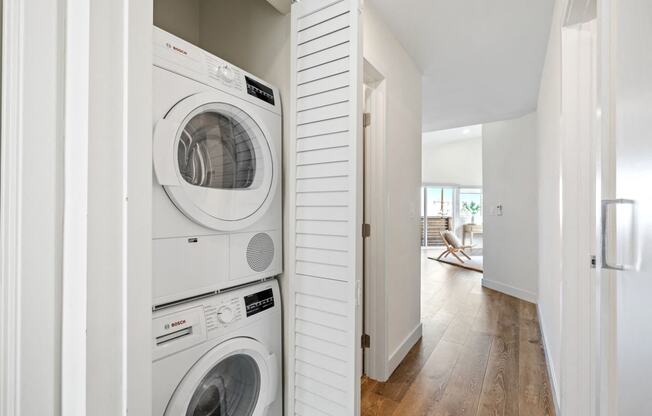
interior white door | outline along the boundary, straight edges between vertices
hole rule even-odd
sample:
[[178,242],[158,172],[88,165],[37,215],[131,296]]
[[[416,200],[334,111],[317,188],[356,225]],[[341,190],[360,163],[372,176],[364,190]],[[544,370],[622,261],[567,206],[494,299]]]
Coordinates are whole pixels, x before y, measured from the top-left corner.
[[[616,330],[617,334],[615,376],[617,388],[617,401],[611,412],[620,416],[652,415],[650,379],[652,371],[652,251],[652,133],[652,50],[649,43],[652,38],[652,3],[648,0],[610,0],[611,8],[606,10],[612,21],[610,61],[612,82],[613,148],[609,149],[613,157],[611,161],[613,168],[603,180],[615,184],[615,192],[607,196],[614,199],[603,202],[605,229],[605,266],[624,270],[616,271]],[[633,207],[639,214],[632,212]]]
[[292,5],[290,126],[291,132],[290,158],[288,163],[289,189],[289,302],[289,338],[287,344],[286,410],[288,415],[322,415],[343,416],[359,414],[360,374],[360,288],[362,256],[362,151],[361,141],[362,111],[362,62],[360,20],[360,5],[358,0],[303,0]]

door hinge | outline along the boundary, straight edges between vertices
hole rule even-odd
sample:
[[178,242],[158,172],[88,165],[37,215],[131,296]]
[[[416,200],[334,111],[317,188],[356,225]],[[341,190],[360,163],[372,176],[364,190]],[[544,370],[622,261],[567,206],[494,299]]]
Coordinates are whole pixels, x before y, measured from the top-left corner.
[[361,337],[361,347],[364,348],[370,348],[370,336],[367,334],[363,334]]
[[363,113],[363,127],[365,127],[370,126],[371,122],[371,114],[369,113]]
[[590,264],[591,268],[596,268],[597,266],[597,260],[595,255],[592,255],[590,258]]
[[372,225],[366,223],[362,224],[362,237],[365,238],[370,237],[371,230],[371,226]]

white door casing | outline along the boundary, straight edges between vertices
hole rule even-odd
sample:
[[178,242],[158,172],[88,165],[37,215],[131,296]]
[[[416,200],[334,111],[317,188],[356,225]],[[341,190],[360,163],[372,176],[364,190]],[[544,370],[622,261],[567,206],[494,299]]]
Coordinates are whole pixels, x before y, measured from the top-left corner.
[[59,416],[60,397],[61,307],[61,252],[63,197],[63,172],[62,163],[64,142],[62,117],[64,60],[63,50],[65,2],[58,0],[3,0],[2,5],[2,94],[0,166],[0,416],[34,415]]
[[61,413],[70,416],[87,415],[151,415],[151,244],[152,140],[151,118],[152,34],[153,4],[152,0],[136,1],[67,0],[65,9],[66,53],[65,98],[65,189],[62,307]]
[[288,167],[289,185],[289,259],[287,267],[289,286],[289,338],[287,342],[286,415],[317,414],[340,416],[359,414],[360,376],[360,304],[362,269],[362,130],[362,69],[360,5],[358,0],[303,0],[292,5],[290,122],[291,138]]
[[365,97],[366,103],[365,112],[371,113],[371,123],[368,127],[365,149],[365,222],[371,224],[371,233],[365,240],[365,248],[364,305],[365,333],[370,336],[370,345],[364,354],[365,375],[374,380],[386,381],[391,374],[387,350],[387,299],[385,273],[384,219],[386,210],[385,167],[385,112],[386,82],[377,70],[364,60],[365,80]]
[[[596,29],[595,16],[584,16],[576,10],[573,14],[570,10],[561,34],[562,44],[562,162],[561,166],[562,182],[562,290],[562,360],[560,378],[560,413],[591,416],[592,399],[595,395],[596,380],[592,376],[595,345],[592,341],[592,321],[595,317],[595,288],[596,279],[591,264],[591,256],[596,250],[596,211],[592,208],[595,204],[597,139],[596,118]],[[586,2],[578,2],[582,7]]]
[[150,251],[151,134],[150,115],[152,2],[50,1],[3,0],[3,52],[2,173],[1,261],[0,344],[0,416],[28,415],[151,414],[150,273]]

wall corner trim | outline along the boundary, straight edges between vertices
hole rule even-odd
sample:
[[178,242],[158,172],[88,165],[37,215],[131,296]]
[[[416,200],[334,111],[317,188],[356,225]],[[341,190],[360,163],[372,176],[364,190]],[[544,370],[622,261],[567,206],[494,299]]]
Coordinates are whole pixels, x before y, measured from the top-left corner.
[[482,280],[482,286],[517,298],[531,303],[537,304],[537,296],[535,293],[498,282],[484,278]]
[[544,332],[544,326],[541,321],[542,315],[539,307],[537,304],[537,313],[539,324],[545,359],[547,370],[548,379],[551,386],[553,398],[555,409],[557,415],[561,415],[560,398],[560,390],[554,368],[550,360],[550,356],[549,352],[550,350],[548,342]]
[[[410,350],[418,341],[422,336],[422,323],[420,322],[412,331],[403,341],[399,346],[390,356],[388,360],[387,371],[386,378],[388,379],[395,370],[400,364]],[[385,379],[380,381],[386,381]]]

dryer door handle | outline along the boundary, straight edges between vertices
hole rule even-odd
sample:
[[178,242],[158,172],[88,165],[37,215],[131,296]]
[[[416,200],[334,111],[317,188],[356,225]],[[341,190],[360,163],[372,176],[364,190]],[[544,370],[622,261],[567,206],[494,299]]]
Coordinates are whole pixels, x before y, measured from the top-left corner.
[[272,404],[276,398],[278,391],[279,378],[278,375],[279,367],[277,362],[277,358],[276,354],[272,352],[267,358],[267,365],[269,373],[269,395],[267,403],[267,407]]
[[179,180],[176,173],[175,154],[174,145],[176,141],[176,135],[180,126],[175,123],[165,119],[161,119],[156,125],[154,129],[153,142],[153,156],[154,168],[159,184],[165,186],[172,186],[179,185]]

